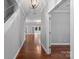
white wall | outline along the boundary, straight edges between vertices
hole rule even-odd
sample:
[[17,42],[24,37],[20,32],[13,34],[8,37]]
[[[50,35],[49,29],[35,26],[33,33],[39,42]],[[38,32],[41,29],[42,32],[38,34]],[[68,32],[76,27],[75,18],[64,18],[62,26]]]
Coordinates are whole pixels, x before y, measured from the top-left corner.
[[27,28],[27,33],[29,34],[33,34],[32,28],[33,26],[32,25],[28,25]]
[[47,46],[46,33],[46,27],[45,22],[44,18],[45,20],[44,15],[42,15],[42,19],[41,28],[41,43],[45,51],[46,50],[47,52]]
[[52,43],[70,43],[70,13],[68,12],[55,12],[53,13],[52,14],[52,15],[50,19],[52,23],[51,24],[51,32],[52,38],[51,36],[50,43],[54,44]]
[[47,9],[44,9],[43,13],[42,11],[41,19],[41,23],[42,21],[41,26],[41,43],[43,48],[47,54],[50,54],[49,43],[49,17],[47,11]]
[[21,46],[24,39],[24,21],[25,17],[21,10],[19,9],[10,17],[12,18],[8,18],[10,19],[5,23],[5,28],[4,33],[5,31],[4,35],[5,33],[4,38],[4,43],[5,41],[4,45],[5,47],[4,54],[5,54],[4,57],[6,59],[13,59],[15,57],[18,50]]

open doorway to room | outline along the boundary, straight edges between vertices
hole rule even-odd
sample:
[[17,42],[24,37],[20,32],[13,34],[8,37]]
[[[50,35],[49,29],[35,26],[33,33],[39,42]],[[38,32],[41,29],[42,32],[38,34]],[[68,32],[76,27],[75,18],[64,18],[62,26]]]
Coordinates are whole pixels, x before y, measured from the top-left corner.
[[39,26],[34,26],[34,39],[36,40],[34,40],[37,44],[41,44],[41,27]]
[[[45,53],[44,50],[42,49],[42,47],[41,47],[41,27],[40,24],[41,24],[41,22],[33,21],[32,22],[27,21],[29,23],[25,26],[25,34],[24,35],[25,35],[25,42],[19,54],[21,54],[20,56],[18,55],[16,59],[20,59],[20,57],[22,55],[22,59],[27,58],[27,59],[33,59],[33,58],[38,59],[41,56],[42,53]],[[36,22],[36,25],[35,22]],[[31,24],[29,25],[29,24]],[[23,54],[23,55],[22,54]],[[31,56],[32,55],[32,56]]]
[[37,45],[41,45],[41,20],[36,20],[30,21],[32,20],[26,20],[25,25],[24,31],[25,35],[24,33],[25,39],[26,37],[28,41],[27,35],[28,36],[32,37],[30,38],[34,40],[32,41]]

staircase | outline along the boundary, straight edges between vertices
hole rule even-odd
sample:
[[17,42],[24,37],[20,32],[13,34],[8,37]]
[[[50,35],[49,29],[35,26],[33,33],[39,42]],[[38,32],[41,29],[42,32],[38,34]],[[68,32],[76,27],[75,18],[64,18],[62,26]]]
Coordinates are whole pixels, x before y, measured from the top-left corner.
[[48,2],[48,13],[53,9],[61,2],[63,1],[61,0],[51,0],[49,1]]

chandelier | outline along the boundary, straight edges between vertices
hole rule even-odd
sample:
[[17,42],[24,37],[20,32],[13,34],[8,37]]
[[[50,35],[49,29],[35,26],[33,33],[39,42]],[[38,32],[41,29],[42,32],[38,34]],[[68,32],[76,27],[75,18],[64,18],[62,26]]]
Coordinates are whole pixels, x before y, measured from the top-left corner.
[[39,5],[39,1],[37,0],[31,0],[31,5],[33,9],[37,8]]

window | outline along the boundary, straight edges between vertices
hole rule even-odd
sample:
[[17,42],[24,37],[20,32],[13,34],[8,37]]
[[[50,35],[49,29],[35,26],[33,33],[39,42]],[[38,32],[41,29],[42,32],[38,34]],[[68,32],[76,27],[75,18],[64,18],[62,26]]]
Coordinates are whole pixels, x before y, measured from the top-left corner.
[[37,27],[35,27],[36,32],[37,31]]
[[39,32],[41,29],[41,27],[39,27]]
[[10,16],[14,13],[16,4],[17,4],[15,0],[4,0],[4,23],[8,20]]

